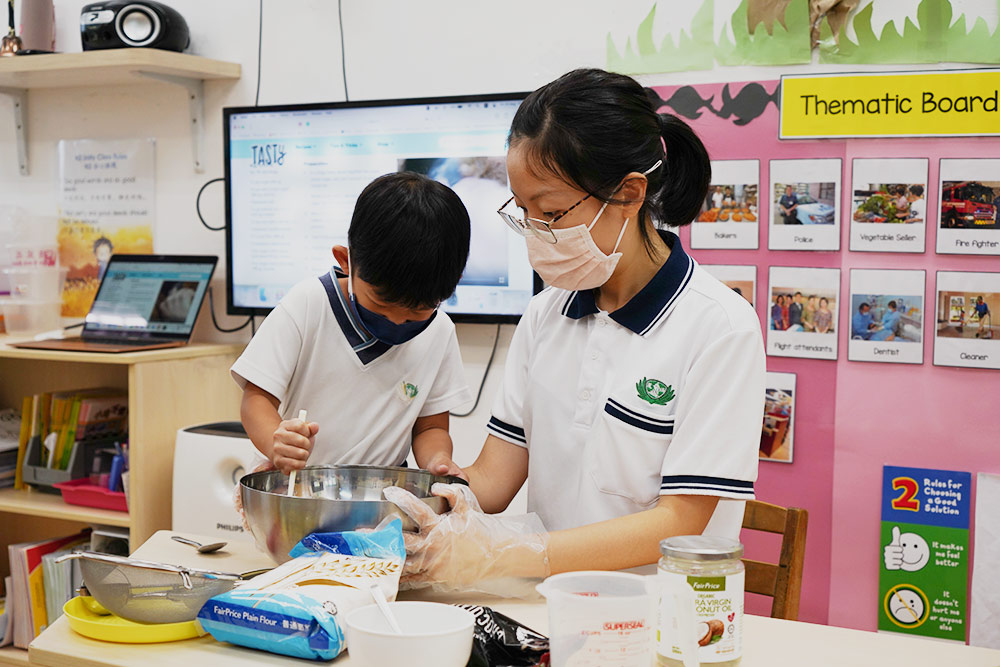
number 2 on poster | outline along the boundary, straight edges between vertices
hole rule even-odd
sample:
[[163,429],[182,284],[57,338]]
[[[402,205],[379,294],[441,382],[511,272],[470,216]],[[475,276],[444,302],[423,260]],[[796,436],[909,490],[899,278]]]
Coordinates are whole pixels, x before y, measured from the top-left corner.
[[892,508],[896,510],[905,510],[919,512],[920,505],[919,501],[915,498],[919,491],[919,485],[914,479],[907,477],[897,477],[892,480],[892,486],[893,490],[898,490],[902,489],[903,492],[897,497],[891,501]]

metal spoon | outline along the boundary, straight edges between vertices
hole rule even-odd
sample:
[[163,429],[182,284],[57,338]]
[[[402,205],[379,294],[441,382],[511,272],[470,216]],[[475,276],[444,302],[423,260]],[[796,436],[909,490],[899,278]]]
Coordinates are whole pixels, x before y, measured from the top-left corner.
[[228,543],[224,542],[220,542],[203,545],[190,539],[178,536],[172,536],[172,539],[176,541],[196,548],[199,553],[204,554],[208,554],[213,553],[223,548]]

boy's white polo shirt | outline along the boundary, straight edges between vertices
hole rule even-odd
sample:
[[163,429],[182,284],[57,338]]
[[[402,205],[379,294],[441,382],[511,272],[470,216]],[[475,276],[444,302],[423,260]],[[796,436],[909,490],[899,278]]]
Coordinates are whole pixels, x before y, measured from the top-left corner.
[[410,451],[412,428],[417,418],[448,411],[471,400],[465,379],[454,324],[444,312],[438,311],[430,325],[412,340],[394,347],[374,339],[358,322],[335,278],[343,272],[333,273],[304,281],[294,286],[268,316],[230,371],[241,388],[249,381],[276,397],[280,401],[279,413],[283,420],[296,418],[300,409],[308,410],[308,419],[320,425],[309,464],[350,464],[401,465]]
[[599,312],[591,290],[574,292],[549,287],[533,299],[515,332],[507,357],[504,380],[487,429],[491,434],[529,449],[528,509],[538,513],[548,530],[565,529],[635,513],[653,507],[662,494],[714,495],[721,498],[705,532],[738,538],[746,499],[753,499],[765,389],[765,356],[759,319],[747,301],[703,270],[684,251],[676,235],[660,231],[672,254],[654,277],[628,304],[611,313]]

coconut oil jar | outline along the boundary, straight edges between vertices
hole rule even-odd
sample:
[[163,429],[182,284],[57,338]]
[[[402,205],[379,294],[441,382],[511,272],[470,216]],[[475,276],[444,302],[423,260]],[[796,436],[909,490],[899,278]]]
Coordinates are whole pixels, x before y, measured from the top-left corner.
[[717,536],[675,536],[660,542],[661,556],[658,568],[658,577],[661,589],[656,642],[658,664],[671,667],[734,667],[739,664],[742,653],[742,632],[744,601],[744,567],[742,562],[743,546],[738,540]]

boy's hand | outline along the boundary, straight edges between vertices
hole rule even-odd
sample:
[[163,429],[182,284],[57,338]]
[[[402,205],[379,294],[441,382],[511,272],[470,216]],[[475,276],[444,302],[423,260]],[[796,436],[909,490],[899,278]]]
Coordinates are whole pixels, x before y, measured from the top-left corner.
[[319,429],[318,423],[312,422],[304,422],[298,419],[281,421],[274,434],[272,456],[272,461],[275,467],[287,476],[293,470],[298,470],[304,468],[315,442],[315,437]]
[[433,455],[426,465],[425,469],[436,475],[442,476],[447,475],[456,476],[468,482],[469,480],[465,472],[446,454],[440,452]]

